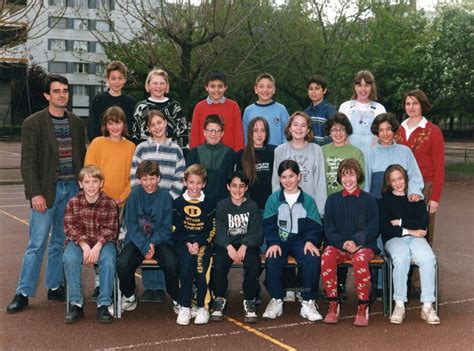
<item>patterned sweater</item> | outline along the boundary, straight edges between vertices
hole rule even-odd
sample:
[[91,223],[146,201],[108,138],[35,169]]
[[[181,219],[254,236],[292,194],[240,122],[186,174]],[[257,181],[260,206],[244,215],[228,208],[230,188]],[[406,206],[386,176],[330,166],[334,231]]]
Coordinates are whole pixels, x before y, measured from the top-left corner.
[[167,139],[163,144],[158,144],[150,137],[149,139],[139,144],[136,148],[132,161],[132,166],[130,172],[130,178],[132,187],[140,183],[136,176],[136,171],[139,163],[145,160],[151,160],[157,162],[160,168],[160,181],[159,186],[169,191],[174,200],[182,193],[183,187],[183,178],[186,165],[182,150],[177,144],[170,139]]

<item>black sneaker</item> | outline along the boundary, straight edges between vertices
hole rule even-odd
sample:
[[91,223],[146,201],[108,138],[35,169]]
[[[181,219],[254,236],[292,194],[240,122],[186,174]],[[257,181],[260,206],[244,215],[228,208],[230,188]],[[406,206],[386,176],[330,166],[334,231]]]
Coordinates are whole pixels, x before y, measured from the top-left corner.
[[66,316],[65,319],[65,323],[68,324],[74,324],[84,317],[84,312],[83,307],[82,307],[75,305],[70,305],[69,311]]
[[164,291],[160,289],[158,290],[154,290],[153,299],[152,301],[155,302],[159,303],[164,301],[165,299],[165,291]]
[[47,296],[48,300],[57,301],[65,301],[65,292],[64,287],[60,285],[57,289],[53,290],[54,289],[48,289],[48,291]]
[[218,297],[213,300],[211,307],[211,312],[210,319],[213,321],[222,321],[224,316],[223,312],[226,304],[226,299],[221,297]]
[[244,321],[248,323],[253,323],[257,322],[257,310],[256,301],[254,300],[245,300],[243,301],[244,309]]
[[143,294],[141,295],[140,300],[142,302],[153,302],[154,300],[155,290],[147,289],[148,290],[144,290]]
[[100,287],[95,287],[93,294],[91,295],[90,300],[94,302],[98,300],[97,299],[100,293]]
[[113,322],[113,318],[108,309],[108,306],[102,305],[98,307],[96,314],[97,319],[99,323],[104,324],[109,324]]

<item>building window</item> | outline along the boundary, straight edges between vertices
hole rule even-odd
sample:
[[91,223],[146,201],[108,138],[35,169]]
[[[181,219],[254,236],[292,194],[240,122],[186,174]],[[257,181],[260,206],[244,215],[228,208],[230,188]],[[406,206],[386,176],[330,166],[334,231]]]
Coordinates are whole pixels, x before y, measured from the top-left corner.
[[60,6],[66,6],[66,0],[49,0],[49,5]]
[[88,52],[88,42],[86,41],[74,41],[73,44],[73,51],[78,52]]
[[110,24],[108,22],[100,20],[97,20],[95,24],[96,28],[94,28],[98,31],[109,32],[110,30]]
[[63,29],[67,29],[67,18],[55,17],[50,17],[49,20],[49,27],[52,28]]
[[56,39],[50,39],[49,42],[49,48],[50,50],[61,51],[66,51],[66,40]]
[[87,21],[84,21],[80,19],[74,19],[73,28],[76,29],[83,30],[87,30],[88,28],[88,26]]
[[105,66],[106,65],[97,63],[95,67],[96,69],[95,74],[99,76],[104,76],[105,72]]
[[81,74],[88,74],[89,72],[89,65],[86,63],[74,63],[74,73]]
[[88,96],[88,90],[86,85],[74,85],[72,91],[73,89],[73,95],[86,96]]
[[67,73],[67,63],[65,62],[56,62],[50,61],[49,64],[49,69],[50,73]]
[[74,0],[73,2],[75,7],[86,8],[88,8],[88,0]]
[[96,43],[95,48],[95,52],[98,53],[104,54],[105,53],[105,49],[104,48],[100,43]]

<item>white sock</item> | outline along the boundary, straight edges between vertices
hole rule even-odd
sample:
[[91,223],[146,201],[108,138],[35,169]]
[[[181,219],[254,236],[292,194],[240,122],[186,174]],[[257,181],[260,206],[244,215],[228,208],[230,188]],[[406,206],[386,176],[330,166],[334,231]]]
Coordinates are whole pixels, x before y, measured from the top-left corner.
[[432,303],[428,303],[424,302],[423,305],[423,309],[424,309],[426,310],[431,308],[432,307]]
[[404,308],[405,306],[404,307],[404,302],[400,300],[395,300],[395,304],[396,306]]

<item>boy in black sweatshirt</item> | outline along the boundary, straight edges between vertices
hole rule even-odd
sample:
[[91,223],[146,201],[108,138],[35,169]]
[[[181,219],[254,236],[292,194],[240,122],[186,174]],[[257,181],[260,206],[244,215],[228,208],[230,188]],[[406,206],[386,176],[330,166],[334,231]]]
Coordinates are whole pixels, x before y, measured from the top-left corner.
[[217,204],[216,223],[217,231],[215,241],[215,249],[214,268],[212,278],[214,300],[211,309],[211,320],[218,321],[223,320],[223,313],[226,303],[226,295],[228,284],[227,276],[232,263],[243,263],[244,267],[244,282],[243,280],[245,322],[257,322],[256,305],[255,301],[258,287],[258,280],[260,269],[259,249],[263,236],[262,216],[256,202],[245,197],[249,181],[242,171],[235,171],[230,174],[227,180],[227,186],[230,196]]

